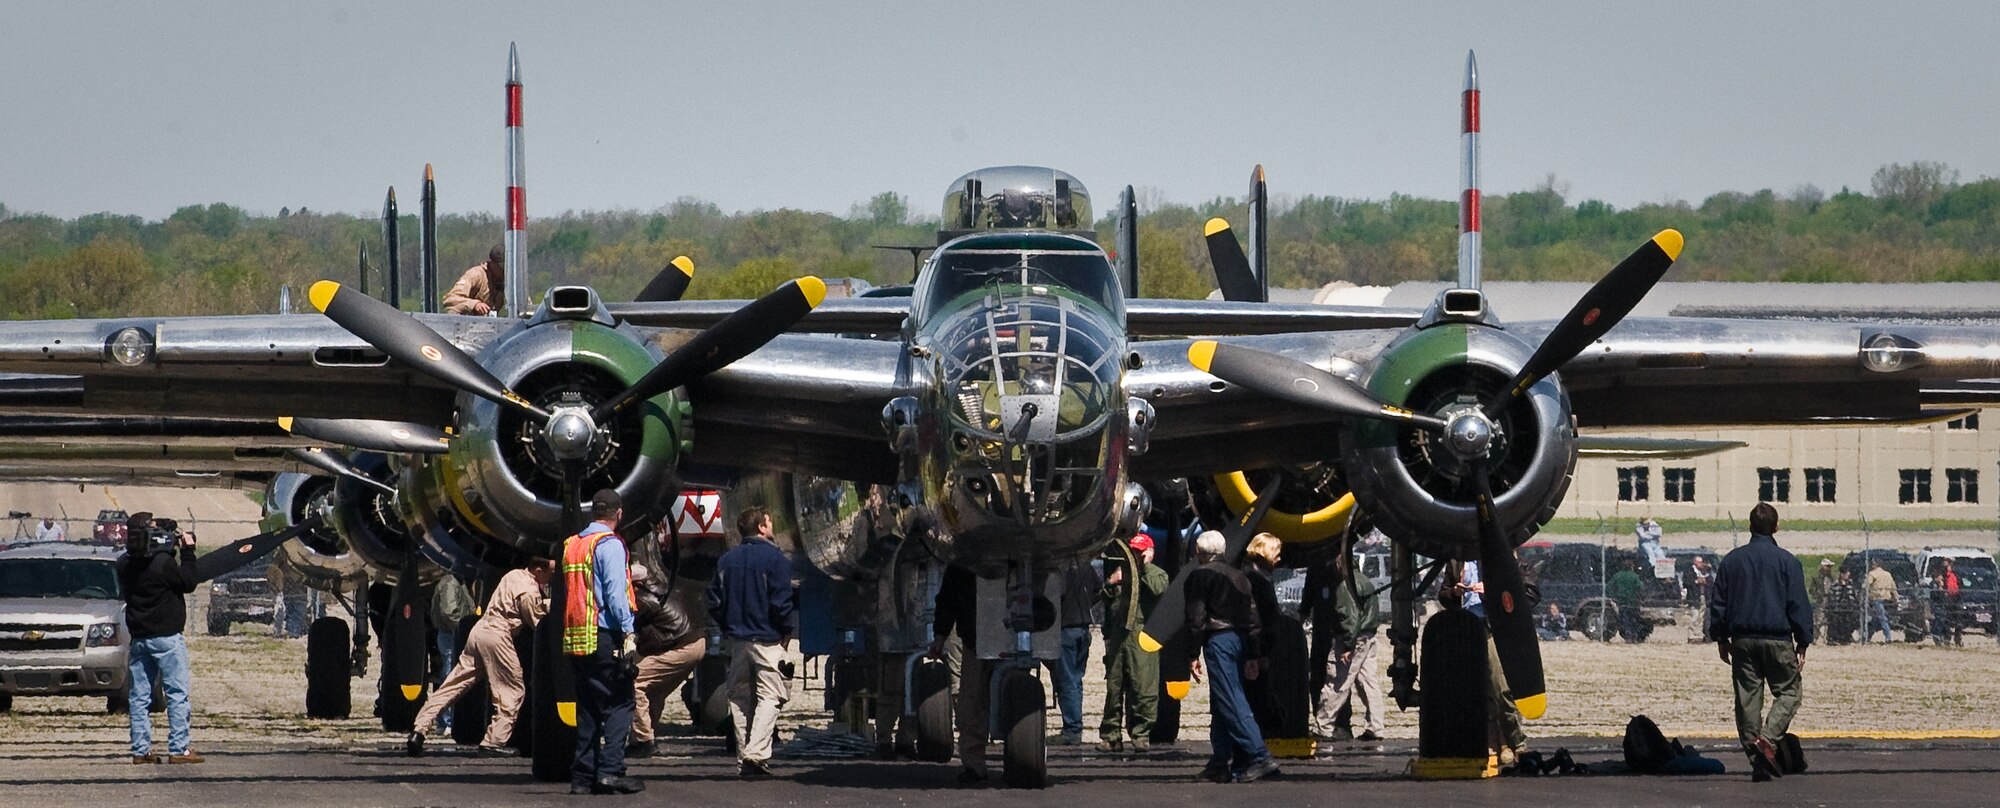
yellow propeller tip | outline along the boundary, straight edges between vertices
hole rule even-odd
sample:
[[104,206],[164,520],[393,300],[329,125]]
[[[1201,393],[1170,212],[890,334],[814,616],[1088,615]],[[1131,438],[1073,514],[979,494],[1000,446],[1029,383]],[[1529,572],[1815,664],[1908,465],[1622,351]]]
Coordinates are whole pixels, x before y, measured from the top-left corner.
[[1539,719],[1544,715],[1547,705],[1547,697],[1545,693],[1517,700],[1516,705],[1523,718],[1531,720]]
[[426,163],[425,168],[424,177],[426,182],[435,181],[434,172],[432,164]]
[[1165,688],[1167,695],[1177,701],[1184,700],[1189,694],[1191,690],[1190,682],[1186,681],[1168,681]]
[[279,417],[277,422],[281,429],[290,434],[294,421],[293,417]]
[[804,295],[809,307],[816,308],[824,299],[826,295],[826,285],[823,280],[815,276],[804,276],[795,281]]
[[577,702],[569,701],[571,702],[557,702],[558,717],[567,726],[576,726],[577,716]]
[[1223,218],[1217,217],[1207,221],[1204,227],[1204,237],[1212,236],[1220,232],[1230,231],[1230,224]]
[[1679,231],[1671,228],[1662,231],[1653,238],[1653,242],[1657,244],[1666,254],[1670,260],[1677,260],[1684,247],[1684,237]]
[[1195,367],[1204,372],[1209,372],[1217,346],[1217,342],[1210,340],[1197,340],[1190,345],[1187,353],[1189,360]]
[[1143,652],[1152,653],[1157,653],[1164,647],[1162,643],[1155,639],[1149,634],[1141,630],[1139,637],[1139,644]]
[[400,688],[401,693],[405,700],[412,702],[417,701],[422,695],[423,689],[423,685],[401,685]]
[[673,259],[670,264],[681,271],[687,276],[692,278],[695,272],[694,262],[687,255],[680,255]]
[[322,280],[314,283],[309,289],[308,297],[311,304],[317,310],[323,313],[327,310],[333,298],[341,287],[338,282],[327,280]]

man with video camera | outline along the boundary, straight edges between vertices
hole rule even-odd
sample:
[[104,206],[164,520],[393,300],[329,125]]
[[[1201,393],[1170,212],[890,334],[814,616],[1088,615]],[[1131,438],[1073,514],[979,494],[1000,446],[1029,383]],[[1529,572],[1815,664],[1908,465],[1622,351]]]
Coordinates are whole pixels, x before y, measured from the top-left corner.
[[127,554],[118,571],[126,603],[126,624],[131,639],[128,659],[129,687],[128,709],[132,762],[138,764],[162,762],[152,752],[150,709],[154,682],[160,682],[166,699],[170,728],[167,764],[200,764],[206,759],[190,747],[189,658],[183,633],[186,620],[185,596],[196,588],[195,557],[196,535],[180,532],[172,519],[153,520],[151,512],[134,513],[128,520]]

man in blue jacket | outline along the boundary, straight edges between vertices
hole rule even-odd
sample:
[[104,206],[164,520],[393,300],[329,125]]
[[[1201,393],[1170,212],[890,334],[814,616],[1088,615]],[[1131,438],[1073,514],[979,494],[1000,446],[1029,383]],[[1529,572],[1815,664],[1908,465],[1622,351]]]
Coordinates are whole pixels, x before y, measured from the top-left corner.
[[[1762,782],[1781,775],[1774,742],[1784,736],[1801,703],[1801,670],[1813,635],[1813,623],[1798,560],[1774,541],[1779,516],[1772,505],[1760,502],[1749,514],[1751,542],[1730,552],[1722,561],[1710,599],[1709,634],[1717,641],[1720,658],[1732,666],[1735,697],[1735,714],[1739,737],[1751,761],[1753,781]],[[1769,687],[1773,705],[1767,717],[1763,712],[1764,688]]]
[[777,717],[790,688],[779,666],[798,624],[790,562],[772,540],[772,522],[764,509],[752,507],[740,514],[736,524],[743,541],[721,557],[705,598],[715,625],[720,630],[731,658],[728,689],[732,722],[738,746],[739,774],[748,777],[772,775],[769,764]]

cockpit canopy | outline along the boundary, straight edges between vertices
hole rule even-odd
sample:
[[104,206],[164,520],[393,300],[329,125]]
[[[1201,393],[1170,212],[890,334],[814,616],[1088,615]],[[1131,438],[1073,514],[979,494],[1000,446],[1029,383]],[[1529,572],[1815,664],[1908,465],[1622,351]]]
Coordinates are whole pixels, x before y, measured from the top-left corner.
[[945,196],[941,218],[944,234],[956,234],[971,231],[1001,229],[1037,229],[1076,231],[1090,228],[1094,220],[1087,189],[1069,173],[1045,167],[1027,166],[1004,166],[980,169],[964,175],[951,185]]
[[1093,242],[1074,236],[1054,234],[983,234],[959,238],[938,249],[920,278],[913,295],[912,316],[920,328],[933,316],[968,305],[973,297],[997,294],[1023,294],[1050,295],[1086,301],[1102,311],[1114,323],[1123,324],[1123,291],[1107,258]]

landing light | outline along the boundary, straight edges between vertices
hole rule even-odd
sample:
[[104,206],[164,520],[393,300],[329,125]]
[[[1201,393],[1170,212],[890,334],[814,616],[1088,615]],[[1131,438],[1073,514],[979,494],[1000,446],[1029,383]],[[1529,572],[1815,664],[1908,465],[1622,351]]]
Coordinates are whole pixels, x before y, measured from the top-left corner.
[[120,366],[129,367],[136,367],[146,364],[152,357],[154,350],[153,336],[144,329],[137,327],[126,327],[117,331],[107,340],[106,351],[109,358]]
[[1872,371],[1886,373],[1914,367],[1922,362],[1921,344],[1887,333],[1878,333],[1863,339],[1861,354],[1864,367]]

